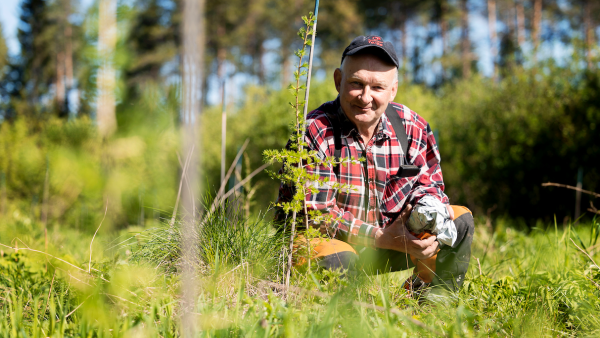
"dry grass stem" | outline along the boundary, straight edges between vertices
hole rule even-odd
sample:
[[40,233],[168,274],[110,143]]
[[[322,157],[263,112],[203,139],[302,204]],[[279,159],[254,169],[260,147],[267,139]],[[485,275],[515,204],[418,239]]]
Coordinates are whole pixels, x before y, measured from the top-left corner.
[[592,257],[585,251],[578,246],[572,239],[573,238],[569,238],[573,244],[574,244],[576,248],[587,256],[591,261],[594,265],[595,266],[600,270],[600,266],[598,266]]
[[209,210],[214,210],[214,208],[218,202],[224,191],[226,184],[226,183],[229,179],[235,168],[237,163],[244,152],[249,142],[249,139],[247,138],[242,146],[236,155],[225,176],[221,183],[220,187],[215,198],[215,203],[214,201],[212,206],[211,204],[211,209]]
[[92,252],[92,248],[93,242],[95,238],[97,233],[102,225],[102,224],[105,219],[107,211],[108,205],[108,200],[107,200],[105,208],[105,212],[103,218],[95,232],[92,239],[90,243],[90,256],[88,268],[88,274],[91,273],[91,268]]
[[565,188],[573,190],[582,192],[583,193],[591,195],[597,198],[600,197],[600,194],[590,191],[586,190],[576,187],[568,185],[549,182],[547,183],[543,183],[542,186],[545,187],[552,186]]
[[255,170],[244,179],[237,184],[225,194],[222,196],[221,201],[224,200],[245,184],[256,175],[272,164],[268,163],[264,164]]
[[[192,147],[186,158],[185,164],[182,168],[182,172],[180,180],[178,192],[171,220],[169,224],[171,227],[174,224],[177,212],[181,194],[182,188],[183,183],[191,155],[193,151],[194,147],[193,145]],[[181,167],[181,161],[178,154],[178,159]]]
[[49,291],[47,298],[47,300],[45,308],[42,314],[45,314],[47,310],[48,305],[49,303],[52,290],[55,276],[56,272],[55,270],[54,272],[51,283]]

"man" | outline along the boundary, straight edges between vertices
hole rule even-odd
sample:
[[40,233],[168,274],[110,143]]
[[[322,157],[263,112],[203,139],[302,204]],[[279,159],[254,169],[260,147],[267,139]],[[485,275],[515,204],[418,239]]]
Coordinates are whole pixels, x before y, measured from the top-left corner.
[[[331,269],[357,267],[373,273],[404,270],[415,266],[415,273],[404,286],[408,289],[441,286],[443,290],[457,290],[462,285],[469,263],[473,229],[473,220],[469,210],[463,207],[450,207],[448,198],[445,194],[438,149],[429,124],[421,117],[403,105],[392,102],[398,90],[398,60],[392,44],[376,36],[359,36],[343,52],[341,65],[334,73],[335,86],[339,94],[336,100],[324,104],[307,115],[305,140],[309,149],[317,152],[319,157],[335,156],[348,165],[308,167],[309,173],[317,173],[322,180],[318,185],[319,193],[306,195],[307,210],[320,210],[332,216],[329,224],[312,224],[336,239],[314,243],[313,254],[321,266]],[[435,235],[427,234],[418,237],[408,231],[405,225],[414,204],[428,194],[446,205],[457,227],[458,237],[453,246],[440,246]],[[281,185],[279,201],[288,200],[292,195],[291,188]],[[352,185],[354,189],[335,189],[329,184],[324,183],[326,179],[345,185]],[[408,175],[402,171],[408,165],[417,166],[416,171]],[[361,157],[367,160],[362,163],[350,161]]]

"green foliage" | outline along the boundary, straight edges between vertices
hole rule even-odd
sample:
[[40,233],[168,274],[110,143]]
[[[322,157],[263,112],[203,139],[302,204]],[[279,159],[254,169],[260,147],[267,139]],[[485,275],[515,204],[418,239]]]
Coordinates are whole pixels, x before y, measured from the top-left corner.
[[125,39],[129,50],[126,68],[124,76],[129,94],[128,100],[137,100],[142,93],[145,84],[159,82],[165,75],[161,76],[161,70],[164,65],[172,60],[178,54],[180,22],[179,13],[179,2],[168,3],[156,0],[138,0],[135,4],[131,27],[128,32],[129,36]]
[[[592,191],[599,189],[600,179],[594,159],[600,154],[598,126],[600,122],[600,106],[598,99],[599,78],[593,73],[574,73],[568,70],[549,67],[547,73],[532,71],[518,72],[496,84],[485,78],[476,78],[470,81],[463,81],[444,87],[430,123],[439,133],[438,141],[443,162],[442,167],[450,198],[455,204],[465,204],[481,213],[496,206],[500,212],[511,216],[532,219],[543,217],[549,222],[553,213],[562,218],[571,214],[575,194],[563,189],[542,188],[541,183],[554,182],[575,185],[578,168],[583,168],[584,174],[583,186]],[[588,204],[586,196],[581,205]]]
[[[0,198],[0,212],[5,212],[0,223],[9,223],[16,212],[30,224],[41,226],[44,204],[47,208],[49,225],[85,229],[95,229],[104,211],[104,206],[108,199],[108,215],[105,227],[122,227],[128,224],[144,224],[145,219],[151,223],[157,221],[160,216],[169,213],[176,198],[174,188],[176,184],[178,139],[175,130],[158,124],[137,129],[129,134],[123,131],[122,135],[104,143],[100,139],[93,124],[87,117],[68,122],[58,118],[51,119],[40,127],[34,119],[23,119],[0,125],[0,175],[5,178],[0,182]],[[44,200],[46,186],[49,198]]]

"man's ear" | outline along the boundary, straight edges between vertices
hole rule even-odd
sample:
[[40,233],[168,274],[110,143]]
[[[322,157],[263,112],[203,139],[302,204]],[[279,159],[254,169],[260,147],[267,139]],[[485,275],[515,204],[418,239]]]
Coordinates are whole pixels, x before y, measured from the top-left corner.
[[340,68],[336,68],[333,75],[334,77],[334,81],[337,92],[340,93],[342,77],[342,73]]
[[398,89],[398,81],[395,81],[392,87],[391,95],[390,100],[390,102],[392,102],[396,96]]

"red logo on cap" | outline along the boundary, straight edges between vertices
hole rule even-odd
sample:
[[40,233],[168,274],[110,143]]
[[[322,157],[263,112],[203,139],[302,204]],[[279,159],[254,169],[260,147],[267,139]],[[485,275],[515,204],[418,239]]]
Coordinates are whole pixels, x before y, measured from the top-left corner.
[[383,43],[381,37],[377,36],[372,36],[367,39],[369,44],[377,45],[379,46],[383,46]]

